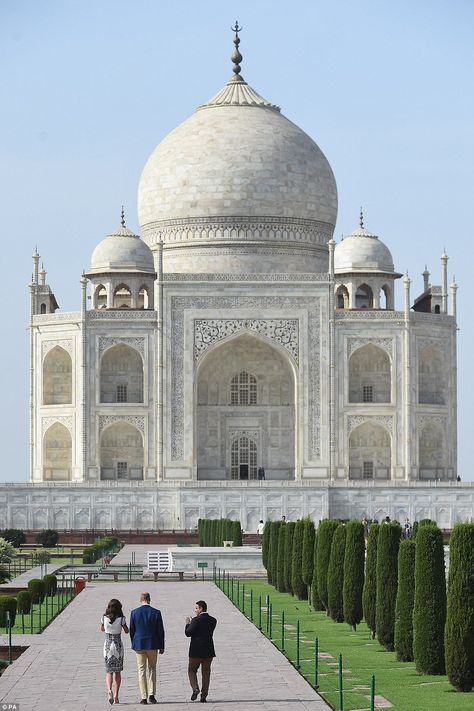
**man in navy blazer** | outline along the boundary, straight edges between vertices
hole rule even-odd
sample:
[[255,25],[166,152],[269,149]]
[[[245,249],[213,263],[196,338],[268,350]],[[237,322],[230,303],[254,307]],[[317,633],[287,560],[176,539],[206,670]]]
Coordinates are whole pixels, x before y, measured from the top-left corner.
[[217,623],[216,619],[207,613],[207,605],[205,601],[200,600],[195,603],[196,616],[194,618],[186,617],[185,635],[191,638],[189,650],[189,654],[188,675],[192,690],[191,700],[195,701],[199,693],[199,687],[197,677],[197,672],[200,665],[202,670],[201,702],[206,702],[208,693],[210,678],[212,660],[216,655],[213,640],[213,633]]
[[133,609],[130,616],[130,636],[132,644],[132,648],[136,653],[139,685],[141,696],[141,704],[156,704],[156,675],[157,653],[163,654],[165,646],[165,635],[161,612],[150,605],[151,599],[149,593],[145,592],[140,595],[140,607]]

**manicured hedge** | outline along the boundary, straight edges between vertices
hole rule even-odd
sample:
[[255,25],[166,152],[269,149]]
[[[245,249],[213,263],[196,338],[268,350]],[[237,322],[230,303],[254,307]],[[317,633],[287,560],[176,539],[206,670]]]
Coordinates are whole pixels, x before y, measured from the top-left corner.
[[279,521],[275,521],[271,523],[270,544],[270,548],[271,582],[275,587],[277,580],[278,558],[278,544],[279,530],[281,525],[286,525]]
[[107,536],[97,540],[91,545],[84,549],[83,554],[83,564],[91,564],[113,550],[118,546],[118,539],[111,536]]
[[6,529],[0,534],[2,538],[3,538],[12,544],[15,548],[19,548],[22,544],[26,543],[26,537],[25,533],[21,530],[17,529]]
[[398,553],[401,536],[401,527],[399,523],[384,523],[380,526],[377,544],[377,567],[376,572],[377,576],[376,599],[376,634],[380,644],[389,651],[393,651],[394,644],[395,607],[396,601],[398,574]]
[[199,545],[209,547],[219,547],[223,546],[223,541],[228,540],[233,541],[233,546],[242,546],[242,541],[241,526],[240,521],[231,520],[226,518],[218,519],[199,519],[198,525],[199,537]]
[[327,583],[328,605],[329,614],[334,621],[340,623],[344,621],[343,602],[343,590],[344,560],[347,530],[345,524],[340,523],[335,530],[332,540],[327,576]]
[[288,593],[293,594],[292,583],[292,565],[293,543],[296,522],[291,521],[285,524],[286,531],[285,544],[284,576],[285,585],[285,589]]
[[293,544],[291,583],[293,594],[301,600],[306,600],[308,596],[308,588],[303,579],[302,575],[303,553],[303,542],[305,526],[305,521],[302,519],[296,521],[296,525],[294,533]]
[[58,585],[57,582],[57,577],[53,574],[47,574],[43,576],[43,581],[45,585],[45,596],[54,596],[57,590]]
[[286,592],[285,573],[285,562],[286,540],[286,536],[287,524],[281,524],[279,529],[278,538],[278,549],[277,554],[278,556],[277,565],[276,588],[281,592]]
[[52,547],[56,546],[59,540],[59,535],[57,531],[52,529],[47,529],[38,533],[36,537],[36,542],[46,548]]
[[363,610],[364,618],[371,632],[373,640],[376,634],[376,596],[377,578],[376,574],[377,560],[377,543],[379,531],[379,524],[372,523],[369,529],[367,541],[365,576],[363,595]]
[[0,627],[7,628],[7,617],[6,613],[9,612],[10,614],[10,626],[13,627],[15,623],[16,614],[17,606],[17,602],[15,597],[11,595],[0,595]]
[[415,541],[411,540],[402,540],[400,544],[398,559],[398,584],[395,613],[395,630],[394,645],[398,660],[406,662],[413,661],[413,615],[415,584],[414,569],[415,571]]
[[30,592],[26,590],[23,590],[17,593],[17,614],[26,614],[30,613],[32,602]]
[[270,529],[271,531],[270,521],[267,521],[264,526],[262,538],[262,562],[266,571],[268,568],[269,543],[270,541]]
[[325,609],[319,597],[318,591],[317,578],[317,533],[315,530],[315,535],[313,555],[313,573],[311,589],[311,604],[314,610],[323,610]]
[[233,547],[242,547],[242,533],[240,520],[234,520],[232,523],[232,536],[231,540],[233,541]]
[[304,525],[303,547],[302,556],[302,577],[304,582],[307,586],[311,586],[313,576],[314,554],[315,527],[313,521],[309,518],[304,518]]
[[346,541],[344,561],[343,603],[344,611],[344,619],[355,631],[357,626],[361,621],[363,617],[363,612],[362,599],[364,583],[365,545],[364,525],[360,521],[352,520],[347,524],[346,531]]
[[445,674],[444,638],[444,630],[446,618],[446,589],[443,538],[441,530],[433,524],[419,526],[416,541],[415,570],[415,595],[413,615],[413,653],[417,671],[428,675]]
[[461,692],[470,692],[474,686],[474,524],[470,523],[455,524],[450,541],[450,556],[447,603],[447,614],[445,630],[445,652],[446,670],[450,683]]
[[43,580],[34,578],[28,582],[28,590],[31,596],[32,603],[36,604],[42,602],[45,597],[45,585]]
[[330,557],[332,540],[335,531],[339,523],[337,520],[326,519],[321,521],[317,531],[317,568],[316,573],[317,579],[318,595],[328,614],[328,602],[327,575]]

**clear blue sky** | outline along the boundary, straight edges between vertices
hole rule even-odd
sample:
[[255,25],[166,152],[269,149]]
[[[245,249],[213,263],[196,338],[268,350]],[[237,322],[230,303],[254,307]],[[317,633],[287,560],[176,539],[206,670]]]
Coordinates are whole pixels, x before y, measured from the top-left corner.
[[333,167],[339,190],[339,214],[336,237],[355,228],[360,204],[364,206],[367,227],[378,234],[392,250],[397,270],[411,273],[414,297],[421,292],[423,266],[427,263],[434,283],[440,283],[440,256],[445,245],[450,258],[449,275],[455,273],[459,288],[459,460],[461,477],[474,480],[473,381],[472,355],[474,342],[468,292],[473,270],[472,217],[474,174],[473,40],[474,4],[471,0],[377,0],[287,1],[162,0],[2,0],[0,4],[0,187],[2,199],[4,308],[0,374],[3,403],[1,419],[2,481],[27,481],[28,297],[32,250],[37,243],[62,310],[76,310],[79,305],[79,279],[95,245],[118,224],[121,203],[125,203],[129,225],[137,230],[136,191],[141,169],[154,146],[173,128],[224,85],[231,72],[232,35],[229,29],[237,17],[242,26],[243,77],[262,95],[280,105],[284,113],[317,141]]

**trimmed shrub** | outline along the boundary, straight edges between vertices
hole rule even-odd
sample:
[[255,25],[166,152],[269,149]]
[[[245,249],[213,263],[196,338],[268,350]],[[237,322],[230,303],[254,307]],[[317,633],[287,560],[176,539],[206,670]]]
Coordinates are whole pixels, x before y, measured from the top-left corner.
[[285,524],[286,531],[285,548],[284,573],[285,589],[288,593],[293,594],[291,577],[292,575],[292,565],[293,545],[294,533],[296,525],[296,522],[291,521]]
[[97,540],[83,551],[83,563],[87,564],[91,564],[111,551],[115,549],[118,545],[118,539],[111,536],[107,536]]
[[366,563],[364,587],[363,592],[363,610],[364,618],[372,634],[372,639],[375,639],[376,633],[376,588],[377,544],[379,529],[379,524],[372,523],[369,529],[367,543]]
[[398,661],[406,662],[413,661],[413,614],[415,583],[414,573],[415,565],[415,549],[416,545],[413,540],[402,540],[400,544],[398,559],[398,583],[395,614],[395,627],[394,646]]
[[314,547],[313,554],[313,573],[311,589],[311,605],[315,611],[325,609],[319,597],[318,591],[317,580],[317,532],[315,531]]
[[329,615],[328,608],[327,575],[330,557],[332,541],[333,536],[336,529],[339,524],[337,520],[326,519],[321,521],[317,531],[317,568],[316,572],[318,592],[319,597]]
[[377,544],[377,560],[376,573],[377,577],[376,592],[376,634],[380,644],[390,651],[394,650],[395,605],[396,601],[398,574],[398,553],[401,537],[401,525],[394,522],[380,525]]
[[413,616],[413,652],[416,668],[419,673],[432,675],[445,673],[444,646],[444,630],[446,618],[446,590],[443,539],[441,530],[435,525],[428,524],[419,526],[416,542],[415,567],[415,592]]
[[354,631],[363,618],[363,610],[362,599],[364,583],[365,548],[365,537],[364,526],[362,522],[357,520],[352,520],[347,525],[345,553],[344,560],[343,605],[345,621],[352,627]]
[[286,536],[287,524],[281,524],[279,528],[278,539],[277,567],[276,586],[279,592],[286,592],[285,575],[285,562],[286,540]]
[[3,538],[0,538],[0,563],[9,563],[16,556],[16,552],[12,544],[8,541]]
[[280,525],[284,525],[279,521],[275,521],[271,523],[270,544],[270,554],[271,576],[271,581],[268,581],[274,586],[276,586],[277,573],[278,557],[278,541],[279,531]]
[[232,522],[232,536],[233,546],[242,547],[242,535],[240,519]]
[[0,627],[6,628],[7,624],[7,617],[6,613],[9,612],[10,614],[10,626],[13,627],[15,623],[17,604],[16,598],[12,595],[0,595]]
[[21,590],[17,595],[17,614],[26,614],[30,613],[32,602],[30,593],[26,590]]
[[313,521],[309,518],[305,518],[304,521],[303,549],[302,554],[302,577],[304,582],[307,586],[311,586],[313,576],[314,554],[315,527]]
[[59,539],[59,535],[57,531],[52,529],[47,529],[40,532],[36,537],[36,542],[44,547],[55,547],[57,544]]
[[34,605],[43,601],[45,597],[45,585],[43,581],[39,579],[33,578],[28,583],[28,590],[31,596],[31,600]]
[[7,582],[11,579],[11,575],[9,571],[5,565],[0,564],[0,584]]
[[6,540],[12,544],[15,548],[19,548],[22,544],[26,543],[26,537],[25,533],[21,530],[17,529],[7,529],[2,532],[1,536]]
[[57,590],[58,585],[57,584],[57,577],[53,574],[47,574],[43,576],[43,581],[45,585],[45,595],[50,597],[54,596]]
[[262,538],[262,562],[265,569],[268,570],[268,564],[269,546],[270,538],[271,522],[267,521],[264,526]]
[[305,521],[301,519],[296,522],[293,539],[292,567],[291,582],[293,593],[299,600],[306,600],[308,595],[308,589],[303,579],[302,574],[303,552],[303,542],[305,526]]
[[199,518],[198,521],[197,527],[198,533],[199,546],[201,546],[203,545],[202,538],[202,529],[203,519]]
[[332,540],[327,576],[328,606],[329,614],[334,621],[340,623],[344,621],[343,600],[344,561],[346,542],[346,536],[347,532],[345,524],[340,523],[335,530]]
[[474,523],[455,524],[450,541],[450,556],[447,605],[447,614],[445,632],[445,651],[446,671],[450,683],[461,692],[470,692],[474,686]]

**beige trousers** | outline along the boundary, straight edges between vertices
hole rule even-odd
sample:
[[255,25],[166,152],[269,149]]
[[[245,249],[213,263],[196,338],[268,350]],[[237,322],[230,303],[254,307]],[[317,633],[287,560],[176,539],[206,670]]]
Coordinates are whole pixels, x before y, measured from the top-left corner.
[[156,671],[158,650],[154,649],[150,649],[148,650],[143,650],[135,651],[136,655],[138,672],[138,679],[141,696],[142,699],[146,699],[150,696],[155,696],[156,688]]

